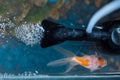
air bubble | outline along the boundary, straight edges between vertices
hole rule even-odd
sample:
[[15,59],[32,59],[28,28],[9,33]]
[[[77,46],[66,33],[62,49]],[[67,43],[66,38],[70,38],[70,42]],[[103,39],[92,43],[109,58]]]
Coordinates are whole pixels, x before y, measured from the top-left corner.
[[26,44],[27,45],[31,45],[31,46],[35,44],[40,43],[41,39],[42,41],[44,30],[43,28],[40,24],[40,23],[33,24],[29,23],[30,24],[24,23],[26,24],[21,24],[23,25],[19,26],[15,29],[15,33],[16,37]]

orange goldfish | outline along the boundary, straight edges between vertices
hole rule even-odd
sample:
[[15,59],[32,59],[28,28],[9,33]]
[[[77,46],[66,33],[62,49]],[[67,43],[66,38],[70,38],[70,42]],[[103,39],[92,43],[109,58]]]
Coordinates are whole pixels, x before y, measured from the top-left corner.
[[66,50],[61,48],[60,51],[63,50],[65,52],[69,52],[71,54],[72,53],[74,56],[62,59],[57,60],[49,63],[46,65],[51,66],[55,66],[68,65],[69,63],[68,69],[64,72],[69,72],[72,68],[78,65],[80,65],[90,70],[91,72],[102,68],[106,66],[107,64],[107,62],[104,58],[100,57],[96,56],[98,55],[85,55],[81,57],[77,56],[76,56],[71,52]]

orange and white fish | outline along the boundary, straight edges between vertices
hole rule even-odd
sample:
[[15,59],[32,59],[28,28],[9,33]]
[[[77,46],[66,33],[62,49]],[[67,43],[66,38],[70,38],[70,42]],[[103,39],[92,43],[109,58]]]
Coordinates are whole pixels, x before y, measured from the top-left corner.
[[[62,59],[57,60],[49,63],[46,65],[51,66],[55,66],[68,65],[69,66],[67,70],[64,72],[69,72],[71,69],[77,65],[80,65],[90,70],[91,72],[102,68],[106,66],[107,64],[107,62],[104,58],[100,57],[96,56],[98,55],[85,55],[81,57],[77,56],[70,57]],[[68,52],[70,52],[64,49],[63,50],[63,51]]]

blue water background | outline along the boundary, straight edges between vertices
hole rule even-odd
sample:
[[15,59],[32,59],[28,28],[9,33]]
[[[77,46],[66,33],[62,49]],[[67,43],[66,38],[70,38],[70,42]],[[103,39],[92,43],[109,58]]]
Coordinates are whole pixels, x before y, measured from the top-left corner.
[[[32,46],[28,46],[24,44],[24,43],[13,37],[12,38],[8,40],[8,41],[1,45],[0,46],[0,73],[4,73],[19,74],[26,72],[34,72],[38,71],[39,73],[37,74],[62,74],[65,70],[67,67],[68,66],[58,67],[48,67],[47,64],[52,61],[63,58],[67,57],[66,56],[55,50],[54,47],[42,48],[41,48],[40,44],[37,44]],[[89,6],[85,6],[85,3],[81,3],[79,2],[75,4],[75,6],[68,11],[64,16],[68,16],[66,17],[68,18],[60,17],[60,19],[56,21],[62,24],[67,27],[76,28],[81,28],[82,25],[84,25],[86,26],[89,20],[86,15],[87,14],[88,14],[92,15],[96,10],[93,5]],[[95,45],[90,43],[82,42],[66,42],[59,44],[56,46],[60,46],[68,50],[69,50],[78,55],[81,56],[80,52],[87,54],[95,54]],[[73,70],[66,74],[64,75],[73,74],[92,74],[89,70],[84,68],[80,66],[76,66]],[[96,71],[96,73],[101,73],[118,71],[118,72],[120,71],[119,68],[114,65],[114,63],[108,63],[107,67],[106,67],[103,69]],[[119,56],[113,56],[113,58],[117,61],[115,62],[119,62]],[[110,56],[105,54],[101,54],[107,59],[112,56]],[[78,20],[81,19],[83,20],[83,23],[81,24],[78,23]],[[110,71],[110,68],[114,69]],[[83,7],[78,7],[80,5]],[[53,1],[51,0],[50,0],[51,2]]]

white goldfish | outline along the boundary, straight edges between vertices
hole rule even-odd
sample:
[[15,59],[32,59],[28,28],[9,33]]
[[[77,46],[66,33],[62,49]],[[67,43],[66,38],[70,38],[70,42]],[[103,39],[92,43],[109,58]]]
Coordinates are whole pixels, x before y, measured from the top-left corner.
[[96,56],[98,55],[85,55],[81,57],[75,55],[73,54],[75,53],[73,53],[62,48],[59,48],[59,51],[66,52],[69,54],[69,53],[74,55],[73,56],[71,57],[66,58],[62,59],[61,59],[51,62],[46,65],[51,66],[55,66],[68,65],[69,63],[69,66],[67,70],[64,72],[69,72],[72,68],[78,65],[82,66],[90,70],[91,72],[102,68],[106,66],[107,64],[107,62],[104,58],[100,57]]

